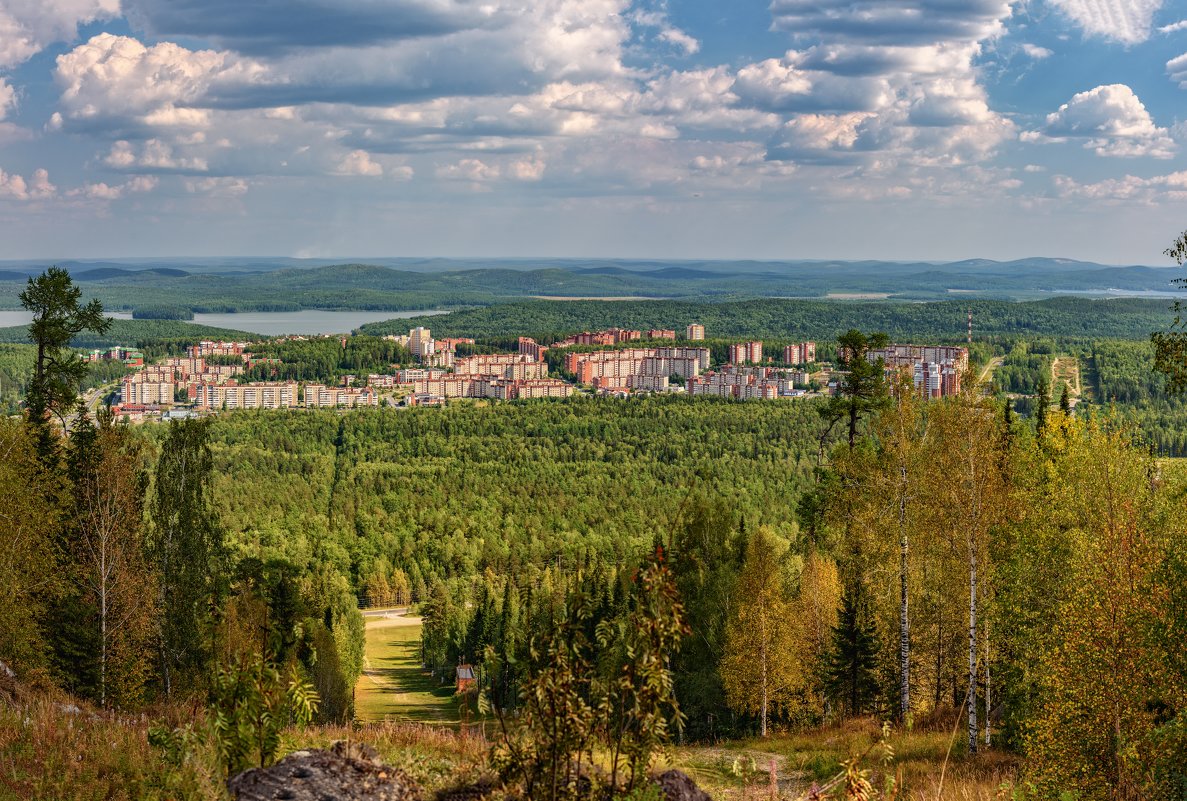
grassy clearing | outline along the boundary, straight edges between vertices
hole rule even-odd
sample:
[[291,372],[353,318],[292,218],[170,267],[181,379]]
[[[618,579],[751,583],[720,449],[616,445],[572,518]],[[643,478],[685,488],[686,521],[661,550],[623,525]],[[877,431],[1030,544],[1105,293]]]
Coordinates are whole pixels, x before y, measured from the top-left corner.
[[[879,726],[873,719],[865,719],[831,727],[770,736],[767,740],[751,739],[716,746],[676,748],[669,763],[690,773],[717,800],[769,798],[770,766],[774,760],[780,798],[793,799],[805,794],[814,782],[823,784],[842,770],[842,763],[865,752],[880,739]],[[1013,757],[995,750],[968,760],[961,751],[959,732],[948,764],[944,762],[952,737],[949,729],[920,729],[907,733],[892,733],[889,742],[894,752],[894,760],[883,764],[879,748],[871,749],[863,766],[871,770],[874,787],[883,788],[887,778],[900,777],[903,791],[898,797],[904,801],[973,801],[1022,798],[1013,791],[1017,765]],[[748,777],[735,775],[735,763],[747,771],[752,760],[756,772]],[[944,775],[942,792],[940,786],[941,771]]]
[[393,615],[389,617],[368,618],[366,624],[365,667],[356,689],[356,718],[361,722],[390,721],[458,725],[459,711],[451,685],[442,687],[422,668],[419,656],[421,626],[419,617]]

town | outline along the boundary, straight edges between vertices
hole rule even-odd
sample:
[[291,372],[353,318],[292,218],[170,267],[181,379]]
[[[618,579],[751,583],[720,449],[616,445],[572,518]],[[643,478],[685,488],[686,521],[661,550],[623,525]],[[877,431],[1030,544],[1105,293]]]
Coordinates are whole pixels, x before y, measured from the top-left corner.
[[[667,329],[633,330],[617,328],[577,334],[547,345],[521,335],[513,352],[477,353],[474,338],[435,338],[424,326],[384,338],[409,352],[416,365],[391,364],[386,372],[343,376],[337,385],[297,380],[247,380],[246,375],[281,364],[280,359],[256,356],[251,342],[203,341],[187,348],[185,355],[166,357],[149,364],[140,350],[118,347],[90,353],[89,361],[120,360],[131,371],[122,378],[112,409],[116,416],[133,422],[233,410],[297,408],[348,408],[373,406],[438,406],[459,399],[513,400],[567,398],[579,393],[624,398],[640,394],[684,393],[693,397],[771,400],[813,397],[836,393],[838,373],[830,362],[818,360],[815,341],[788,344],[768,354],[760,340],[728,344],[723,363],[714,364],[703,324],[690,323],[679,340],[676,331]],[[906,372],[921,396],[935,398],[958,394],[969,363],[969,348],[958,346],[893,344],[867,352],[869,361],[882,361],[888,377]],[[338,337],[343,349],[350,337]],[[557,374],[549,375],[550,361]]]

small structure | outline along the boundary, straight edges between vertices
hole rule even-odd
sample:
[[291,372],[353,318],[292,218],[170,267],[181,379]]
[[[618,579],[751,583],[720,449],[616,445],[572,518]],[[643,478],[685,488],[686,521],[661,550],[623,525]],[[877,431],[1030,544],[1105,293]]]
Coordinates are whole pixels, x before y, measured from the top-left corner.
[[462,664],[456,668],[456,694],[463,694],[477,690],[477,686],[472,665]]

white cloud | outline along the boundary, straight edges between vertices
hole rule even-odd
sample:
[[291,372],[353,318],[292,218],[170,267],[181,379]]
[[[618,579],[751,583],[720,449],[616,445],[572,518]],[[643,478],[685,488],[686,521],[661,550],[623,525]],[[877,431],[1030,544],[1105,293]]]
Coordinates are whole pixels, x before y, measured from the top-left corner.
[[16,107],[17,103],[17,98],[15,89],[0,75],[0,120],[2,120],[7,116],[8,112]]
[[381,164],[372,160],[369,153],[363,150],[354,150],[346,156],[338,163],[335,174],[347,176],[359,176],[378,177],[383,175],[384,170]]
[[70,190],[66,193],[68,197],[75,197],[91,200],[110,201],[122,198],[129,194],[146,193],[155,189],[160,181],[154,176],[136,176],[121,184],[111,185],[104,182],[92,183],[86,183],[81,187]]
[[216,82],[245,82],[257,77],[263,70],[258,64],[240,61],[230,54],[208,50],[194,51],[166,42],[147,47],[133,38],[103,33],[58,58],[54,76],[62,90],[61,101],[64,122],[91,123],[111,121],[115,125],[132,123],[151,126],[200,128],[209,125],[210,113],[207,109],[187,107],[202,101]]
[[1180,21],[1159,27],[1157,32],[1164,34],[1169,34],[1183,30],[1187,30],[1187,20],[1180,20]]
[[223,198],[239,197],[245,194],[249,188],[248,182],[242,178],[228,177],[210,177],[197,179],[188,179],[184,181],[185,190],[189,193]]
[[[113,144],[110,151],[102,161],[108,166],[121,170],[176,172],[203,172],[208,170],[207,160],[202,157],[188,157],[175,156],[172,145],[154,138],[143,142],[138,155],[134,145],[126,140],[119,140]],[[203,141],[200,137],[195,141]]]
[[497,165],[488,164],[478,159],[469,158],[439,168],[436,173],[439,178],[450,180],[462,180],[474,182],[484,182],[496,180],[500,177],[501,171]]
[[546,167],[544,160],[532,158],[534,159],[523,159],[512,162],[508,167],[508,173],[510,177],[516,180],[530,182],[540,181],[543,177]]
[[1125,44],[1138,44],[1150,38],[1154,14],[1163,6],[1163,0],[1049,0],[1089,35],[1101,37]]
[[1168,61],[1166,66],[1167,72],[1171,79],[1177,83],[1181,89],[1187,89],[1187,53]]
[[1141,202],[1153,205],[1161,201],[1187,201],[1187,170],[1148,178],[1127,175],[1119,179],[1109,179],[1093,183],[1080,183],[1067,176],[1061,175],[1053,176],[1053,182],[1058,198],[1076,198],[1094,201],[1130,202]]
[[53,42],[73,40],[77,34],[77,25],[97,20],[111,18],[119,14],[119,0],[10,0],[0,6],[0,68],[9,68],[21,64]]
[[50,182],[47,170],[40,168],[34,171],[30,179],[26,179],[20,175],[7,173],[0,168],[0,198],[7,198],[20,201],[25,201],[45,199],[53,196],[56,192],[56,187]]
[[1042,60],[1050,57],[1054,55],[1053,51],[1047,48],[1029,43],[1023,43],[1020,49],[1025,55],[1034,60]]
[[1080,139],[1085,140],[1084,146],[1102,156],[1172,158],[1176,148],[1166,129],[1158,127],[1140,100],[1128,86],[1121,84],[1102,85],[1088,91],[1079,93],[1046,118],[1046,124],[1041,132],[1029,132],[1025,139],[1029,141]]

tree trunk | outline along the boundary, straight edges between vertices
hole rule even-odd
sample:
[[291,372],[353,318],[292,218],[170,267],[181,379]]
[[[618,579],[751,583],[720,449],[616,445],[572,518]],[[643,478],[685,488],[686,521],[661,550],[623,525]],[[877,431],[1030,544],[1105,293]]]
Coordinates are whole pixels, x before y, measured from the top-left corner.
[[900,492],[899,515],[900,547],[900,716],[905,726],[910,713],[910,640],[908,594],[908,566],[909,544],[905,523],[907,474],[906,467],[901,467],[902,485]]
[[991,746],[991,723],[990,718],[992,706],[990,664],[990,624],[988,620],[986,624],[985,663],[985,711],[984,734],[984,744],[987,748]]
[[761,664],[762,693],[761,702],[761,735],[764,739],[768,733],[768,705],[769,701],[768,686],[768,657],[766,621],[765,614],[762,620],[761,643],[761,650],[760,654]]
[[977,557],[973,540],[970,536],[970,584],[968,684],[967,708],[968,714],[968,753],[972,755],[977,753],[978,740],[976,683],[978,678],[976,644],[977,604]]

